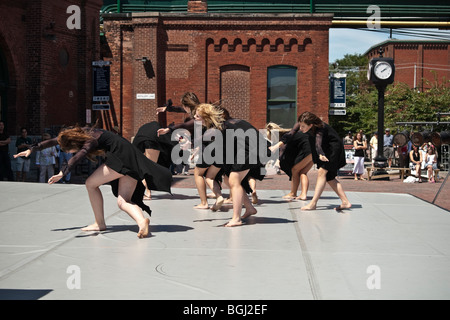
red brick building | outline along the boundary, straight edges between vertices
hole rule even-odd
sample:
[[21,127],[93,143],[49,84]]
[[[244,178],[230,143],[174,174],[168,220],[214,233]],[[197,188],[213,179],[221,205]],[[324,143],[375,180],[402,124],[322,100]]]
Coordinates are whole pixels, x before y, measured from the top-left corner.
[[91,85],[92,87],[91,62],[100,58],[99,29],[99,11],[103,3],[102,0],[2,0],[0,4],[0,119],[6,123],[9,135],[18,134],[20,126],[27,126],[30,134],[39,135],[44,131],[64,124],[69,125],[86,123],[86,109],[91,108]]
[[450,41],[409,40],[393,40],[395,39],[382,42],[370,48],[365,54],[370,59],[375,57],[379,57],[378,51],[380,47],[384,49],[383,57],[389,57],[393,58],[396,65],[395,82],[401,82],[406,83],[411,87],[423,91],[430,87],[426,81],[434,82],[436,78],[441,84],[443,78],[450,80]]
[[112,13],[103,15],[103,26],[102,59],[111,61],[111,110],[99,111],[106,127],[119,126],[124,137],[131,138],[142,124],[158,119],[163,125],[184,120],[184,115],[170,113],[157,115],[155,109],[170,99],[178,106],[181,96],[188,91],[194,91],[202,102],[219,102],[228,109],[233,117],[245,119],[258,128],[263,128],[268,121],[275,121],[289,128],[301,112],[309,110],[328,120],[329,91],[328,72],[328,43],[332,14],[254,14],[208,13],[206,1],[189,1],[187,13],[142,12],[138,13]]

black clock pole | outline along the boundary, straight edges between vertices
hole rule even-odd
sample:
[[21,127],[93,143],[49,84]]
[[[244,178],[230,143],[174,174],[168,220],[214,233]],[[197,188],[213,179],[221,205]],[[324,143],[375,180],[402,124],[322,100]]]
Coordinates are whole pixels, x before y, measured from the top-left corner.
[[378,146],[377,155],[375,159],[375,166],[383,168],[387,165],[386,164],[387,160],[384,155],[384,98],[386,86],[387,85],[381,84],[376,85],[378,92]]

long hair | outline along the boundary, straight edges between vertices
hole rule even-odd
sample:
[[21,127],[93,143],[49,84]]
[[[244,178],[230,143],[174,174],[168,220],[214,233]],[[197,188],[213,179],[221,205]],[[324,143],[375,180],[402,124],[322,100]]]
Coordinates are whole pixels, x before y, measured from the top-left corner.
[[192,116],[193,114],[194,116],[196,107],[201,103],[195,93],[191,92],[187,92],[182,96],[181,100],[181,104],[189,108]]
[[278,130],[279,134],[279,137],[277,138],[281,138],[285,133],[290,132],[290,129],[286,129],[281,127],[277,124],[272,122],[270,122],[266,124],[265,129],[268,131],[266,132],[268,140],[272,140],[272,131],[274,130]]
[[[66,152],[70,150],[76,150],[77,152],[82,149],[82,148],[87,141],[93,138],[89,133],[79,126],[75,126],[70,128],[64,129],[58,134],[57,140],[62,150]],[[96,161],[95,157],[104,155],[104,150],[93,150],[87,154],[87,158],[95,163]]]
[[196,110],[196,111],[200,117],[201,116],[205,123],[205,125],[208,129],[211,128],[216,128],[220,130],[224,129],[223,128],[223,123],[225,120],[224,110],[213,105],[204,103],[199,105]]
[[313,127],[320,128],[322,128],[324,125],[323,121],[316,115],[308,111],[304,112],[298,117],[298,122],[303,122],[307,124],[308,125],[313,125]]

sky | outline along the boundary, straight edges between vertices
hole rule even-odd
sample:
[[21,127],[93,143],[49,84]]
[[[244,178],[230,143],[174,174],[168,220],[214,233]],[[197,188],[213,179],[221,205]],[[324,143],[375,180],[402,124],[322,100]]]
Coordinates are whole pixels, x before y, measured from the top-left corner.
[[[389,39],[389,31],[385,29],[386,33],[359,29],[331,28],[329,35],[329,62],[331,63],[336,61],[334,60],[343,58],[345,54],[363,54],[371,47],[379,43]],[[398,39],[434,40],[433,38],[426,38],[415,36],[412,37],[403,35],[393,34],[393,38]],[[450,30],[444,31],[440,31],[433,29],[421,29],[425,33],[433,32],[441,34],[445,32],[448,34],[440,36],[444,38],[450,37]],[[402,29],[400,30],[407,31],[406,29]]]

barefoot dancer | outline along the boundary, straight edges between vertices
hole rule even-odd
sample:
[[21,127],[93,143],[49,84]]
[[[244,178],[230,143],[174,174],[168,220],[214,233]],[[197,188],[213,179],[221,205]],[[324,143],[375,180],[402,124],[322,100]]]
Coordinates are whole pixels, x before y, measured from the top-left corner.
[[[207,163],[201,158],[196,164],[194,171],[194,179],[201,203],[193,207],[196,209],[211,209],[215,211],[219,210],[224,201],[221,192],[219,183],[222,171],[220,166],[216,164]],[[174,107],[170,103],[168,107],[162,107],[157,109],[158,112],[184,112],[190,115],[192,119],[183,123],[175,125],[171,125],[167,128],[162,128],[157,131],[159,136],[162,136],[172,132],[177,129],[185,129],[189,131],[192,139],[194,136],[194,117],[196,108],[200,103],[198,97],[193,92],[186,92],[183,96],[181,100],[182,107]],[[214,198],[216,198],[215,204],[210,208],[207,201],[206,186],[207,186],[212,190]]]
[[74,127],[61,131],[57,138],[44,141],[33,146],[32,148],[13,156],[29,156],[32,152],[54,146],[58,144],[64,152],[76,153],[61,170],[58,174],[53,176],[48,180],[49,184],[56,183],[73,169],[79,162],[85,158],[93,159],[96,155],[106,155],[105,163],[98,167],[88,178],[85,183],[96,222],[82,229],[84,231],[102,231],[106,229],[103,199],[99,186],[110,182],[119,207],[135,220],[139,227],[138,238],[145,238],[149,232],[149,219],[144,217],[143,210],[151,214],[150,208],[142,202],[145,188],[141,181],[145,179],[149,188],[155,190],[170,192],[171,180],[171,171],[149,160],[134,146],[127,140],[122,137],[111,132],[99,129]]
[[325,123],[313,113],[309,112],[305,112],[298,117],[299,127],[302,132],[312,134],[315,139],[315,148],[312,148],[313,158],[318,168],[318,173],[315,191],[313,198],[309,204],[301,208],[303,210],[315,210],[318,201],[324,189],[327,182],[337,194],[342,201],[341,205],[335,208],[337,210],[349,209],[351,205],[340,183],[336,178],[338,170],[346,164],[345,153],[342,140],[338,135],[335,130]]
[[[282,197],[285,199],[307,200],[307,195],[309,184],[309,180],[307,174],[313,165],[313,162],[311,150],[311,136],[300,131],[297,132],[299,125],[288,133],[285,133],[280,137],[281,139],[278,143],[269,148],[273,153],[277,148],[282,148],[279,158],[280,158],[280,168],[288,175],[291,182],[291,189],[290,193]],[[297,198],[297,191],[300,184],[301,186],[301,193]],[[286,130],[278,127],[282,134]]]
[[[225,121],[224,110],[210,104],[200,104],[196,111],[195,119],[201,121],[208,128],[215,128],[223,131],[224,150],[228,151],[227,144],[234,145],[234,155],[224,154],[224,163],[223,168],[225,173],[228,177],[233,204],[233,218],[224,226],[229,227],[242,225],[242,220],[247,218],[257,213],[246,193],[252,193],[248,180],[250,176],[261,181],[264,177],[260,169],[264,167],[259,160],[252,164],[252,156],[258,157],[258,141],[251,141],[234,137],[234,141],[226,141],[226,129],[230,129],[234,130],[239,129],[246,133],[252,133],[253,129],[257,139],[259,133],[252,125],[243,120],[230,118]],[[242,203],[246,209],[245,213],[241,217]],[[238,149],[240,152],[244,151],[244,159],[238,155]]]

